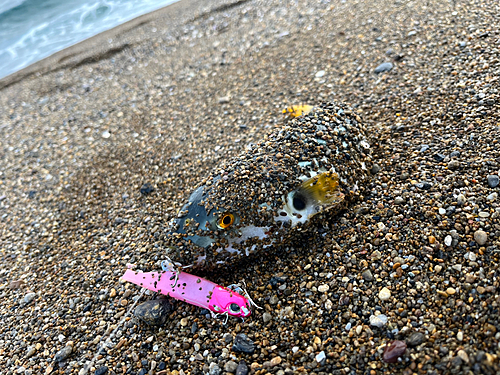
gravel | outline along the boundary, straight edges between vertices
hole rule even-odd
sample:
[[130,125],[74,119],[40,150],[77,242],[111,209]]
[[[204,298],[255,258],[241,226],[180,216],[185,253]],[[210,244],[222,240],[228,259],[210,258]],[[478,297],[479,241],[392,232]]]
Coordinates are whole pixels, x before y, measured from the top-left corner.
[[[53,66],[7,86],[1,80],[0,123],[2,166],[0,170],[0,316],[0,373],[54,373],[79,374],[95,356],[89,375],[104,367],[116,373],[222,373],[227,363],[245,361],[253,373],[499,373],[500,339],[498,319],[500,211],[499,186],[491,187],[487,176],[499,176],[498,146],[500,98],[497,32],[500,12],[497,1],[367,2],[329,2],[281,3],[276,1],[200,2],[187,0],[175,4],[116,34],[105,34],[85,44],[92,58],[53,56]],[[178,301],[161,326],[149,326],[127,311],[137,299],[139,304],[157,298],[152,294],[141,295],[138,287],[119,281],[129,262],[145,271],[156,270],[169,249],[168,226],[193,189],[203,183],[212,170],[283,126],[282,109],[294,104],[311,104],[333,99],[350,105],[363,122],[373,145],[363,193],[342,211],[290,240],[235,263],[190,271],[225,286],[245,280],[250,297],[263,309],[254,309],[249,319],[213,320],[206,310]],[[423,334],[425,341],[395,354],[396,362],[384,361],[384,350],[390,342],[406,342],[415,333]],[[391,71],[374,74],[374,69],[383,61],[394,65]],[[392,297],[381,302],[378,292],[386,286]],[[154,190],[144,195],[140,188],[149,183]],[[23,298],[34,291],[37,296],[27,304]],[[111,334],[109,347],[98,349]],[[233,343],[225,340],[227,332],[234,336]],[[374,280],[365,280],[368,269]]]

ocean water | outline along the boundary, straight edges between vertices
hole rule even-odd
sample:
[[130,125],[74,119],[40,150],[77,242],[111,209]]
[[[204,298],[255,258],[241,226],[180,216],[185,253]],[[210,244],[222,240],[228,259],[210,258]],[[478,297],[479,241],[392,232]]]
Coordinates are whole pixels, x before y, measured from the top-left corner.
[[170,4],[178,0],[0,0],[0,78],[4,77],[71,45],[139,16]]

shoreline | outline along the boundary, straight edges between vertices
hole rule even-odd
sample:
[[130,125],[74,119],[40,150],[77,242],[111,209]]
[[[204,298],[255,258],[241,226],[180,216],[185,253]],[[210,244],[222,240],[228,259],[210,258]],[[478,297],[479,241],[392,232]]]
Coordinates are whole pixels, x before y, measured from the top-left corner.
[[[180,0],[164,7],[135,18],[63,49],[5,77],[0,79],[0,91],[10,86],[34,75],[43,75],[63,69],[69,69],[108,58],[113,55],[139,44],[148,36],[140,29],[152,22],[167,19],[171,23],[170,28],[178,27],[188,20],[208,14],[218,9],[240,4],[246,1],[227,2],[222,0],[212,1],[207,8],[204,0]],[[134,33],[133,42],[128,39]],[[108,43],[107,39],[113,39],[113,43]]]

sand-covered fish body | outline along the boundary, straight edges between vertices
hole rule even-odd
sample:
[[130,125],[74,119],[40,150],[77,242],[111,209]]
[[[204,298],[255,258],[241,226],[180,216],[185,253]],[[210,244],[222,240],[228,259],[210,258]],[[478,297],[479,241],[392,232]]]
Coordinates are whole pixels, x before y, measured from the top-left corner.
[[212,172],[205,183],[193,192],[173,223],[171,235],[176,246],[172,255],[183,264],[215,264],[227,261],[229,257],[238,257],[287,241],[294,232],[319,220],[330,220],[353,199],[360,195],[369,177],[369,169],[371,165],[370,148],[360,117],[347,106],[331,103],[324,103],[314,107],[311,111],[289,121],[280,129],[273,130],[261,141],[252,145],[239,156],[226,161]]

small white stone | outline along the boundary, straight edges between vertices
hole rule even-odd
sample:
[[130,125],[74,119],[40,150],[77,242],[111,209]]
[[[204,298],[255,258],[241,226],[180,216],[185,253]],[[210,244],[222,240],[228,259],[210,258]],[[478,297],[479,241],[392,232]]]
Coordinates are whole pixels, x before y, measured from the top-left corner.
[[439,214],[441,215],[445,215],[446,214],[446,210],[443,208],[439,208]]
[[316,79],[317,78],[321,78],[325,75],[325,71],[323,70],[319,71],[315,74]]
[[359,335],[360,335],[363,329],[362,325],[358,325],[356,328],[356,334]]
[[102,132],[101,136],[106,139],[109,138],[110,138],[111,135],[109,131],[107,130],[106,130]]
[[322,284],[324,285],[320,285],[318,288],[318,291],[321,292],[325,292],[329,290],[329,285],[327,284]]
[[371,325],[379,328],[384,327],[388,320],[387,316],[381,314],[377,316],[373,315],[371,315],[369,319]]
[[447,235],[444,240],[445,245],[447,246],[451,246],[452,242],[452,240],[453,240],[451,235]]
[[384,287],[380,290],[379,295],[380,300],[385,301],[391,298],[391,293],[389,289],[385,287]]
[[464,340],[463,339],[463,332],[459,331],[457,334],[457,339],[460,341]]
[[326,352],[322,351],[316,355],[316,361],[319,363],[325,359],[326,357],[325,353]]
[[487,199],[491,201],[495,201],[498,197],[498,194],[495,192],[487,196]]
[[475,260],[476,262],[477,257],[475,253],[471,252],[469,254],[469,260],[474,262]]
[[459,194],[457,198],[457,202],[460,206],[461,205],[465,204],[466,200],[466,198],[463,194]]

